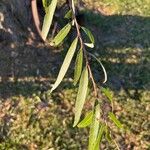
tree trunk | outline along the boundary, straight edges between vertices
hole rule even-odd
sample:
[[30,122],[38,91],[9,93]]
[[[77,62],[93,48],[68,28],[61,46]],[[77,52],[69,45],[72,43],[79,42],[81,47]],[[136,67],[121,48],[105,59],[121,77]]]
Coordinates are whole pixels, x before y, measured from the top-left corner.
[[50,66],[52,62],[54,57],[52,57],[52,51],[49,50],[50,48],[42,43],[40,38],[36,31],[33,21],[30,3],[30,0],[0,0],[0,69],[0,82],[3,81],[7,80],[11,78],[16,79],[24,77],[35,76],[49,76],[50,72]]
[[[9,41],[20,42],[21,39],[22,41],[22,38],[27,36],[25,31],[27,30],[30,31],[32,27],[32,20],[30,6],[30,1],[28,0],[1,0],[0,3],[0,38],[1,40],[5,40]],[[4,34],[1,34],[2,33]]]

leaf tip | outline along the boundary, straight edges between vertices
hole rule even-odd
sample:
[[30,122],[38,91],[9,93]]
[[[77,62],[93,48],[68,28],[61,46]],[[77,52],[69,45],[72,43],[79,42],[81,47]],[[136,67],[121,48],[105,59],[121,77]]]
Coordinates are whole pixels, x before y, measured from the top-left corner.
[[50,95],[55,89],[53,86],[50,90]]
[[74,122],[73,125],[74,128],[77,124],[77,122]]

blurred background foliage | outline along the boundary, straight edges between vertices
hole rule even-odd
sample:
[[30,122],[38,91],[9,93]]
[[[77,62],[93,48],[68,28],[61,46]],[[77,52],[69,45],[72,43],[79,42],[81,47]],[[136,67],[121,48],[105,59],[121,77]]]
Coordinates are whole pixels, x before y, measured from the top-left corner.
[[[88,133],[88,129],[80,129],[72,127],[73,120],[74,102],[76,94],[76,87],[72,86],[73,66],[70,69],[66,78],[59,88],[50,96],[45,92],[50,89],[51,85],[54,81],[65,55],[64,45],[57,49],[52,49],[47,45],[40,43],[30,30],[26,25],[21,23],[20,16],[18,17],[14,7],[16,1],[12,0],[12,3],[2,0],[0,3],[0,19],[1,23],[0,34],[0,69],[1,67],[0,75],[1,79],[0,86],[0,149],[3,150],[63,150],[87,150]],[[113,96],[114,102],[114,111],[120,120],[124,125],[126,129],[125,133],[119,132],[112,124],[112,128],[116,136],[116,140],[122,150],[150,150],[150,103],[150,23],[150,0],[84,0],[84,8],[81,13],[84,18],[84,23],[94,34],[96,41],[95,48],[89,51],[101,59],[106,68],[108,75],[108,82],[105,86],[109,88]],[[91,61],[96,80],[101,83],[103,75],[99,67],[95,62]],[[103,141],[102,149],[114,149],[114,144],[110,147],[106,141]],[[91,108],[89,101],[92,96],[88,96],[84,113]],[[24,13],[19,13],[19,15],[24,15],[29,16],[24,6]],[[31,18],[25,18],[27,23]]]

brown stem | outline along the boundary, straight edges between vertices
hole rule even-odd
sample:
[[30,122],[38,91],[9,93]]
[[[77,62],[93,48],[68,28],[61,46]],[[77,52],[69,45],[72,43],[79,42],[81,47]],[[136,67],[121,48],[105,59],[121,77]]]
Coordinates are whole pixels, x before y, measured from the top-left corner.
[[37,0],[31,0],[31,4],[32,14],[35,26],[37,31],[39,35],[42,40],[43,42],[44,40],[41,33],[40,25],[40,21],[38,12],[37,7]]
[[97,97],[98,97],[97,86],[94,79],[90,66],[91,65],[87,65],[89,72],[90,78],[91,78],[94,90],[94,96]]
[[82,37],[80,31],[80,26],[77,21],[75,14],[73,14],[73,17],[77,32],[77,35],[80,41],[81,47],[82,51],[83,49],[85,60],[86,58],[86,65],[88,69],[90,77],[91,78],[94,90],[94,96],[97,97],[98,97],[97,86],[94,79],[92,72],[90,67],[89,62],[87,55],[86,49],[85,48],[84,43],[82,39]]

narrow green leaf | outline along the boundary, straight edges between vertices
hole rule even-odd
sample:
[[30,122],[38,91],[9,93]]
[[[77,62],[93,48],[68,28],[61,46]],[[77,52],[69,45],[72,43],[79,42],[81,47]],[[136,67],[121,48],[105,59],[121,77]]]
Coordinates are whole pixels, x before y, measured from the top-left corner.
[[69,23],[64,27],[59,31],[59,32],[54,38],[51,43],[52,47],[54,44],[54,46],[58,46],[64,39],[68,34],[71,28],[71,24]]
[[122,129],[123,127],[121,123],[120,122],[112,112],[109,113],[109,118],[115,123],[118,128]]
[[111,134],[108,128],[109,127],[105,127],[105,136],[106,140],[110,143],[112,142]]
[[44,19],[43,25],[42,28],[42,33],[41,33],[44,40],[46,40],[47,36],[51,26],[54,14],[57,4],[57,0],[52,0],[51,4],[47,7],[46,12]]
[[60,84],[66,73],[68,69],[74,54],[77,46],[78,38],[75,38],[70,47],[67,53],[63,63],[60,70],[57,78],[51,90],[51,92],[56,89],[59,84]]
[[89,38],[92,44],[93,43],[94,45],[95,42],[94,37],[90,30],[84,27],[81,27],[86,34]]
[[72,17],[72,10],[70,10],[65,14],[64,18],[69,19]]
[[75,64],[74,77],[74,85],[76,85],[81,75],[82,70],[83,56],[83,51],[84,50],[80,49],[77,55]]
[[84,43],[85,45],[91,48],[94,48],[94,44],[95,42],[94,37],[90,30],[84,27],[81,27],[82,29],[88,37],[91,43]]
[[99,122],[100,114],[100,104],[98,104],[95,108],[93,117],[90,129],[89,140],[88,150],[94,150],[94,148],[98,135],[98,133],[100,125],[100,120]]
[[112,103],[113,102],[113,98],[111,93],[109,89],[107,88],[102,88],[102,91],[105,95],[110,101]]
[[105,128],[105,124],[102,124],[99,130],[97,138],[95,143],[94,150],[100,150],[100,143],[101,143],[104,132]]
[[90,125],[92,121],[93,113],[93,111],[90,111],[85,117],[77,126],[80,128],[84,128]]
[[78,123],[80,119],[81,113],[85,102],[88,86],[88,71],[87,67],[85,67],[81,75],[79,86],[79,87],[76,100],[75,105],[75,117],[73,126],[76,126]]

